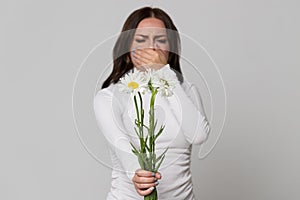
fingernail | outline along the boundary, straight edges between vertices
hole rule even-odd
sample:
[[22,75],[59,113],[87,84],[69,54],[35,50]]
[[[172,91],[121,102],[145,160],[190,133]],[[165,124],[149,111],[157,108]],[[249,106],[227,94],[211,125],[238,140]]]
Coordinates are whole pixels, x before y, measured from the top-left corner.
[[155,185],[158,185],[160,183],[157,181],[156,180]]
[[155,176],[155,173],[153,171],[151,175],[154,176]]
[[154,181],[157,181],[157,178],[155,176]]
[[154,186],[153,185],[150,189],[152,192],[154,190]]

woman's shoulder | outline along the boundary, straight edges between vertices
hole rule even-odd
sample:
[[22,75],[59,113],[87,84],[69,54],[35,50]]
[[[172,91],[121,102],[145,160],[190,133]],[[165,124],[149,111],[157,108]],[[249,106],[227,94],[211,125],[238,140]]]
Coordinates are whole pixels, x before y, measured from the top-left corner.
[[114,87],[114,84],[109,85],[108,87],[99,89],[97,91],[95,97],[98,96],[112,96],[114,89],[115,85]]
[[187,81],[185,79],[181,84],[182,89],[184,90],[186,94],[190,94],[193,90],[197,90],[197,88],[195,84]]
[[120,92],[119,90],[118,83],[115,84],[113,83],[108,86],[108,87],[100,89],[97,91],[95,96],[106,97],[120,96]]

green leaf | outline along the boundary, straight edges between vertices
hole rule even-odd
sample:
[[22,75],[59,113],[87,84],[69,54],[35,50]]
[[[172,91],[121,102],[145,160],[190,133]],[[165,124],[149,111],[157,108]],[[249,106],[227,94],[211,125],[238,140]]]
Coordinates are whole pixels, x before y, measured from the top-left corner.
[[160,161],[155,168],[155,170],[156,172],[159,168],[161,164],[165,157],[165,156],[164,154]]
[[140,138],[140,135],[135,126],[134,128],[135,132],[138,137]]
[[139,153],[135,151],[132,149],[132,151],[137,157]]
[[148,152],[150,151],[150,149],[147,144],[145,146]]
[[142,158],[141,154],[138,154],[138,161],[142,169],[145,169],[145,164]]
[[151,162],[150,162],[148,157],[147,157],[146,153],[142,153],[144,154],[141,154],[141,159],[143,160],[144,164],[146,170],[150,170],[151,172]]
[[148,131],[149,131],[149,127],[143,124],[143,128],[144,126],[147,130]]
[[133,142],[130,142],[131,146],[132,146],[133,150],[134,151],[138,153],[140,152],[136,149],[136,147],[131,143]]
[[147,144],[148,138],[147,136],[144,142],[145,146],[145,147],[149,153],[150,150],[149,147]]
[[169,147],[168,146],[160,156],[156,158],[155,163],[156,163],[164,156],[167,151]]
[[154,126],[154,131],[156,128],[158,120],[156,119]]
[[140,153],[145,153],[145,148],[143,144],[144,143],[140,141]]
[[138,126],[139,126],[139,122],[136,118],[135,120],[135,125]]
[[136,115],[138,119],[138,121],[140,121],[139,112],[138,106],[137,103],[136,95],[134,95],[134,100],[136,111]]
[[144,118],[144,110],[145,109],[141,108],[141,122],[143,122]]
[[155,136],[154,141],[160,136],[158,135],[162,135],[161,134],[165,127],[166,126],[162,125],[159,131]]

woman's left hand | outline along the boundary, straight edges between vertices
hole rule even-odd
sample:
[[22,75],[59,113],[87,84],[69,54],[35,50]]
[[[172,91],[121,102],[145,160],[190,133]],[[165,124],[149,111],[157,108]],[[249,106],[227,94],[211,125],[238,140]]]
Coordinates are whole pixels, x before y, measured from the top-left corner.
[[132,180],[134,184],[134,186],[136,190],[139,195],[144,196],[148,195],[153,191],[154,187],[155,187],[159,184],[157,180],[162,178],[161,174],[158,172],[154,173],[150,171],[148,171],[141,169],[137,169],[134,176],[133,176]]
[[146,49],[136,49],[132,55],[133,59],[132,61],[137,68],[143,71],[146,69],[144,68],[150,68],[156,70],[160,69],[161,68],[167,64],[168,58],[167,52],[164,51],[160,49],[144,48]]

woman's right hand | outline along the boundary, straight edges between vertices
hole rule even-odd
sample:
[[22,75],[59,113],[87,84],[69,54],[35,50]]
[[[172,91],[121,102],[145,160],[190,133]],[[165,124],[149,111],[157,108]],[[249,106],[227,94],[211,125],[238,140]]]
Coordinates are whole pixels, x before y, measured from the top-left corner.
[[158,179],[161,179],[162,175],[158,172],[157,172],[154,174],[153,172],[140,169],[135,170],[135,174],[132,179],[133,182],[136,190],[139,195],[144,196],[148,195],[149,194],[153,191],[154,187],[158,185]]
[[151,68],[152,69],[157,70],[161,68],[167,64],[168,60],[168,52],[165,51],[161,49],[143,48],[145,49],[134,49],[136,50],[132,51],[131,56],[132,61],[135,67],[140,70],[143,71],[147,70],[147,68]]

